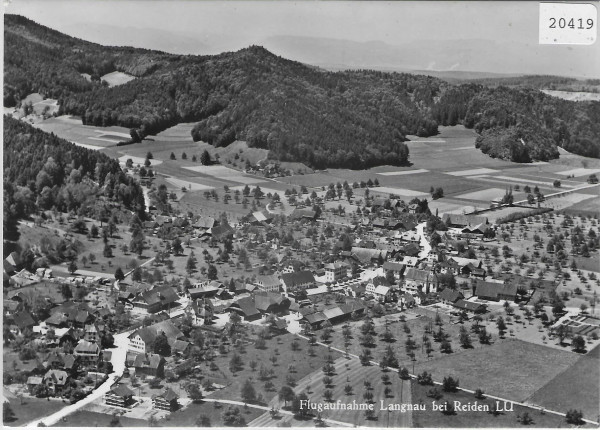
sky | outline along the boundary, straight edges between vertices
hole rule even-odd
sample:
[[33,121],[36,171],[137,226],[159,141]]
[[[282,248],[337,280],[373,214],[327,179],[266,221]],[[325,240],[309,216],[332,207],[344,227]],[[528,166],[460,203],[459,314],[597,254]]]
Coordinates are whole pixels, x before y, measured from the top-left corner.
[[[600,77],[600,43],[589,46],[538,46],[538,2],[478,1],[411,2],[279,1],[239,1],[81,0],[11,0],[4,12],[20,14],[44,25],[83,39],[109,45],[130,45],[179,53],[210,54],[239,49],[252,44],[260,44],[290,58],[315,64],[323,64],[328,60],[353,67],[362,66],[428,68],[440,70],[476,70],[488,72],[554,74],[587,77]],[[419,52],[410,51],[410,47],[427,50],[430,57],[419,59]],[[462,59],[453,61],[452,56]]]

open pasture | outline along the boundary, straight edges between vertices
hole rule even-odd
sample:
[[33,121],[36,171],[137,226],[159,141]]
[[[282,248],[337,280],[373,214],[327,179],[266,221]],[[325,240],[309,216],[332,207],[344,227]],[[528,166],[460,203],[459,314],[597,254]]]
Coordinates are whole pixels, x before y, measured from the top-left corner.
[[576,362],[580,356],[574,353],[516,340],[496,343],[490,347],[461,350],[458,345],[453,346],[457,352],[428,361],[418,363],[415,368],[415,372],[427,371],[433,374],[433,378],[440,381],[446,376],[452,376],[458,378],[462,387],[472,389],[480,388],[487,393],[520,401],[527,399],[537,390]]
[[58,136],[81,146],[98,149],[105,147],[115,146],[120,141],[130,138],[129,129],[117,126],[102,127],[83,125],[80,118],[63,115],[64,116],[54,117],[38,123],[33,126],[49,133],[53,133]]
[[558,174],[566,176],[570,176],[581,177],[586,176],[586,177],[592,174],[596,174],[600,173],[600,168],[574,168],[576,169],[571,169],[559,172],[558,173]]
[[426,169],[417,169],[415,170],[394,171],[385,172],[381,172],[377,173],[378,175],[387,176],[400,176],[413,174],[424,173],[430,172]]
[[547,408],[562,411],[566,411],[573,408],[582,410],[584,417],[595,420],[600,412],[600,392],[598,388],[598,381],[600,377],[600,347],[596,347],[589,353],[579,358],[576,362],[554,378],[532,395],[529,401]]
[[450,172],[444,172],[447,174],[454,176],[467,176],[484,175],[492,173],[496,173],[499,171],[498,170],[486,168],[476,168],[474,169],[462,170]]
[[110,88],[115,86],[122,85],[135,79],[135,77],[131,75],[119,71],[115,71],[110,73],[106,74],[101,77],[101,80],[106,81]]

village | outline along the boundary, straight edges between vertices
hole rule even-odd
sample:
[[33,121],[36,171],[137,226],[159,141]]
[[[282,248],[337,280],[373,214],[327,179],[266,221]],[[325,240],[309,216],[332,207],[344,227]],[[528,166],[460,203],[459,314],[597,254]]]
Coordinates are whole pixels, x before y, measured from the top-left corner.
[[[45,213],[28,227],[48,230],[72,243],[77,240],[104,241],[103,257],[85,255],[62,264],[28,270],[36,265],[15,252],[4,259],[4,386],[15,416],[22,425],[90,425],[230,425],[269,426],[306,424],[307,415],[298,405],[305,399],[334,400],[334,375],[346,374],[348,382],[378,370],[400,372],[400,379],[382,375],[383,386],[373,395],[365,376],[365,398],[378,404],[381,399],[417,395],[403,379],[446,381],[454,377],[465,389],[485,391],[526,406],[525,398],[507,390],[493,391],[480,379],[464,369],[440,373],[435,362],[460,351],[490,351],[509,342],[553,350],[576,358],[599,345],[600,323],[595,308],[599,283],[593,264],[580,269],[570,254],[598,261],[598,218],[541,211],[527,212],[509,222],[491,223],[485,213],[432,215],[425,199],[405,200],[377,193],[377,183],[371,182],[287,191],[282,198],[246,186],[242,193],[254,206],[245,216],[176,214],[176,198],[160,211],[151,205],[149,221],[132,218],[127,226],[111,220],[98,228],[93,219]],[[385,418],[384,411],[309,415],[309,424],[379,426]],[[358,209],[348,214],[336,207],[344,194]],[[358,392],[359,386],[347,382],[342,396]],[[403,415],[397,415],[393,426],[411,425]],[[25,404],[35,412],[20,416],[19,406]],[[150,199],[160,203],[155,187]],[[225,186],[225,196],[237,194]],[[113,252],[124,256],[112,260]],[[290,210],[281,210],[284,200]]]

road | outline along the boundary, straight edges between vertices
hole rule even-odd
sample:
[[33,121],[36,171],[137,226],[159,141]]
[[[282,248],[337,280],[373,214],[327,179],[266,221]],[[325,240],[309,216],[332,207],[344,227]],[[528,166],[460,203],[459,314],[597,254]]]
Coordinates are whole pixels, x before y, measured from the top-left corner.
[[420,245],[422,249],[422,250],[419,254],[419,258],[422,259],[427,258],[432,248],[425,235],[424,230],[426,226],[426,223],[421,223],[416,226],[416,228],[417,232],[420,238]]
[[109,392],[112,386],[122,375],[125,368],[125,364],[128,341],[128,336],[131,332],[127,332],[114,335],[114,341],[115,347],[107,350],[112,351],[111,362],[113,366],[113,372],[109,375],[107,380],[85,398],[74,404],[69,405],[49,416],[24,424],[23,427],[35,427],[42,423],[47,426],[54,425],[63,418],[75,412],[85,406],[97,400]]

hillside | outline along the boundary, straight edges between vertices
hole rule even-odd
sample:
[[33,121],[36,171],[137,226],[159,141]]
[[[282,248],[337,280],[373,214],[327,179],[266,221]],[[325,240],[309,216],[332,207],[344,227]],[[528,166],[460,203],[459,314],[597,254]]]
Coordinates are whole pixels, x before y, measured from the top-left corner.
[[[29,93],[36,92],[59,100],[61,113],[80,115],[86,124],[102,126],[117,125],[139,129],[142,135],[154,134],[180,122],[196,122],[191,136],[217,146],[225,146],[236,140],[246,141],[249,146],[268,149],[270,158],[286,161],[299,161],[316,168],[335,167],[361,168],[384,164],[401,165],[408,162],[408,148],[403,143],[406,135],[431,136],[437,134],[437,125],[462,123],[482,134],[480,148],[489,155],[518,161],[545,160],[558,157],[557,144],[577,154],[600,157],[598,103],[575,103],[559,100],[528,89],[487,88],[476,84],[455,86],[433,77],[371,71],[327,72],[279,57],[260,47],[253,46],[236,52],[210,56],[184,56],[133,48],[107,47],[72,38],[21,17],[5,15],[5,106],[15,105]],[[98,78],[115,70],[135,76],[135,80],[110,88]],[[91,75],[91,81],[84,79],[83,73]]]

